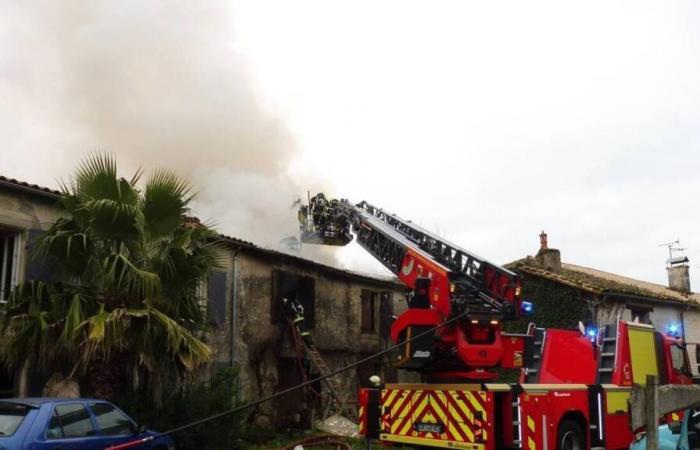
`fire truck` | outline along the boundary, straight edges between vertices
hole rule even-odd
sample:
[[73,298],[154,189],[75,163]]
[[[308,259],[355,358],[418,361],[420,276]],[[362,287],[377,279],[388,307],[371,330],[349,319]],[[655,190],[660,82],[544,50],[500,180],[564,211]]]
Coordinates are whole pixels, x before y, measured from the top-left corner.
[[[353,204],[346,200],[329,200],[320,193],[299,209],[301,242],[344,246],[354,239],[407,286],[407,309],[392,322],[390,337],[400,349],[394,360],[396,367],[418,372],[422,382],[389,384],[360,390],[358,397],[361,435],[384,444],[477,450],[515,449],[540,450],[628,449],[637,431],[630,428],[628,401],[633,384],[645,384],[647,375],[657,375],[662,384],[693,384],[687,355],[681,338],[659,332],[650,325],[619,320],[595,330],[580,326],[578,330],[543,329],[531,324],[525,334],[510,334],[503,331],[503,322],[517,318],[533,306],[521,298],[521,281],[515,273],[459,247],[412,223],[365,202]],[[520,375],[517,383],[498,382],[500,369],[517,369]]]

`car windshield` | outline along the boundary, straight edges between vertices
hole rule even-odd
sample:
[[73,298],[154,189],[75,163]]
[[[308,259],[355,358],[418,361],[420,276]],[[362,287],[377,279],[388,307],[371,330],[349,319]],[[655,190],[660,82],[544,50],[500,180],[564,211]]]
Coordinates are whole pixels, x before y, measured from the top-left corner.
[[20,425],[30,409],[28,406],[19,404],[9,403],[0,403],[0,436],[5,436],[12,435]]

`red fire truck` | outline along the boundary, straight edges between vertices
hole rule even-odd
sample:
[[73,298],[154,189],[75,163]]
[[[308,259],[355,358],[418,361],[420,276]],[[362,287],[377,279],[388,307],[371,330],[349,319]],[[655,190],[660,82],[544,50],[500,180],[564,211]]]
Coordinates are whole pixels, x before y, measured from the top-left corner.
[[[628,400],[633,384],[645,384],[647,374],[657,375],[663,384],[692,384],[686,348],[678,337],[662,334],[649,325],[619,321],[596,330],[541,329],[531,325],[525,334],[509,334],[502,331],[502,322],[516,318],[532,306],[521,299],[520,279],[516,274],[451,243],[418,226],[365,202],[354,205],[346,200],[329,200],[319,194],[299,209],[302,242],[344,246],[356,236],[358,242],[408,286],[408,308],[392,323],[391,340],[402,345],[394,363],[401,368],[420,372],[422,383],[388,385],[359,391],[360,432],[366,437],[387,444],[478,450],[513,449],[542,450],[627,449],[635,438],[629,422]],[[520,369],[519,383],[498,382],[499,368]]]

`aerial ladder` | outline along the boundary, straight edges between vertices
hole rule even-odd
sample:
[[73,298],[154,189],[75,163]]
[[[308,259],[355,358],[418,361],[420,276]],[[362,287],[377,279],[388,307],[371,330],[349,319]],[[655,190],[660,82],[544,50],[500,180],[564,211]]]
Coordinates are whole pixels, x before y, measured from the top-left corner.
[[[367,438],[390,444],[476,450],[579,450],[628,449],[639,430],[631,427],[629,400],[634,386],[644,385],[648,376],[657,376],[662,384],[692,384],[687,353],[680,337],[659,332],[653,326],[619,319],[597,330],[580,325],[579,330],[542,329],[531,324],[525,334],[505,334],[501,325],[533,307],[521,298],[521,283],[518,275],[445,240],[415,224],[364,201],[355,205],[344,199],[328,200],[320,193],[299,208],[301,239],[305,244],[346,245],[355,238],[360,245],[400,279],[408,287],[408,308],[392,322],[390,337],[401,348],[394,365],[423,374],[421,383],[394,383],[375,388],[362,388],[358,394],[360,433]],[[499,368],[520,370],[517,383],[497,382]]]
[[398,367],[419,371],[431,380],[492,380],[498,375],[495,369],[504,367],[519,368],[522,362],[523,340],[509,339],[502,331],[502,322],[519,316],[522,305],[520,281],[518,275],[441,238],[413,223],[363,201],[356,206],[345,199],[328,201],[321,193],[300,208],[301,242],[330,245],[347,245],[353,238],[351,230],[356,234],[358,243],[400,279],[411,291],[408,297],[408,308],[392,324],[390,337],[395,342],[401,342],[459,315],[460,320],[438,329],[434,334],[406,344],[395,363]]

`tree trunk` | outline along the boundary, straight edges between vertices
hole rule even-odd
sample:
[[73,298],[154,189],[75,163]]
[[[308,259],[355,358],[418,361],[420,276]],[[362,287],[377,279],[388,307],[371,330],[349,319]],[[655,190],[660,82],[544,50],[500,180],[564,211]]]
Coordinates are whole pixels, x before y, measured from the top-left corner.
[[83,384],[86,388],[87,394],[95,398],[113,400],[123,387],[127,385],[128,381],[126,374],[126,358],[122,357],[124,355],[113,355],[109,360],[104,359],[94,360],[89,365],[85,375]]

